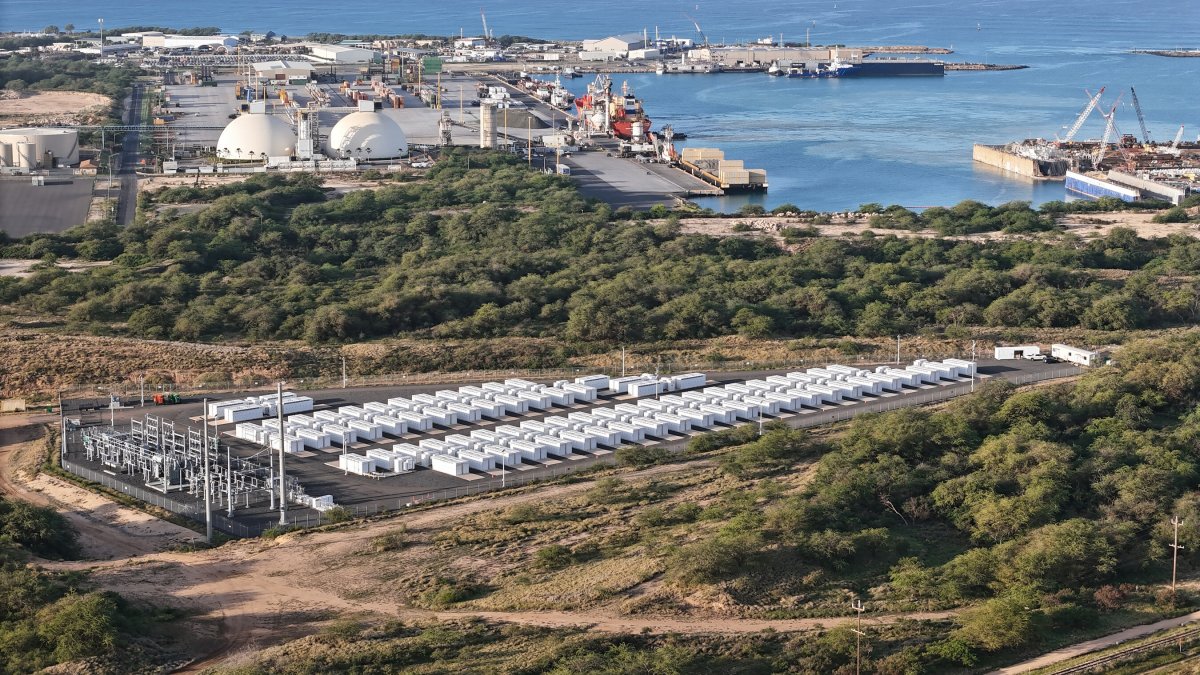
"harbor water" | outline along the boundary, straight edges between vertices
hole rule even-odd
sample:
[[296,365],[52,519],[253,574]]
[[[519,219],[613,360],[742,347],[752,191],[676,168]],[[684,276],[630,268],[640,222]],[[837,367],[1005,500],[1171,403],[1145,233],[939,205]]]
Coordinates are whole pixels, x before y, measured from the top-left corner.
[[[1170,58],[1129,53],[1136,48],[1200,48],[1200,6],[1193,0],[1090,0],[988,0],[966,3],[955,0],[847,0],[640,4],[635,17],[625,1],[595,0],[565,8],[527,0],[508,0],[485,7],[493,33],[578,40],[635,31],[702,39],[689,17],[696,19],[709,42],[754,40],[783,32],[785,41],[804,41],[806,28],[813,43],[856,45],[917,44],[954,49],[948,60],[1029,65],[1025,70],[994,72],[949,72],[943,77],[836,79],[776,79],[763,74],[662,75],[644,74],[613,75],[617,87],[625,79],[642,99],[656,129],[668,123],[690,135],[685,144],[722,148],[728,157],[768,171],[770,192],[697,200],[719,211],[732,211],[749,202],[771,207],[785,202],[817,210],[846,210],[867,202],[921,207],[975,199],[993,204],[1020,199],[1039,203],[1066,197],[1062,182],[1037,183],[980,166],[971,161],[971,145],[1062,134],[1087,101],[1085,91],[1107,86],[1105,109],[1123,92],[1116,123],[1122,133],[1140,133],[1127,88],[1136,87],[1153,138],[1170,141],[1182,123],[1189,141],[1200,134],[1200,58]],[[245,29],[300,36],[309,32],[479,34],[479,3],[451,0],[433,5],[359,4],[351,11],[314,0],[186,3],[128,0],[116,4],[94,0],[4,0],[0,30],[38,30],[49,24],[91,26],[102,16],[109,27],[137,25],[214,26],[235,33]],[[1097,139],[1103,132],[1103,118],[1096,113],[1078,136]],[[581,92],[587,80],[576,79],[569,86]]]

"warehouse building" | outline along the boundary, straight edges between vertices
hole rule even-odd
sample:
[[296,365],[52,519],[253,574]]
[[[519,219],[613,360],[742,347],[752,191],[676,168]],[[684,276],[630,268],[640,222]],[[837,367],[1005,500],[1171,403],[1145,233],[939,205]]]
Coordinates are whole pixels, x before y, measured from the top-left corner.
[[378,54],[374,50],[358,47],[317,43],[309,43],[302,46],[309,50],[309,54],[313,59],[323,63],[336,64],[348,64],[367,63],[373,60]]
[[192,36],[165,34],[153,32],[149,32],[142,35],[142,46],[146,48],[171,49],[187,49],[214,48],[223,47],[229,49],[235,48],[240,44],[240,40],[236,37],[216,35],[212,36]]
[[257,63],[253,65],[256,75],[261,79],[292,82],[299,80],[304,81],[312,79],[314,71],[314,67],[312,63],[306,61],[290,60],[279,60]]

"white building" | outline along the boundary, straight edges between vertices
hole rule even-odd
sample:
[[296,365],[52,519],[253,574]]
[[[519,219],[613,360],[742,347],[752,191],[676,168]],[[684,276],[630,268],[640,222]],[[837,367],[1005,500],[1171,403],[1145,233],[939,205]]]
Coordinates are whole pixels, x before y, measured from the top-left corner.
[[315,68],[312,63],[306,61],[290,60],[279,60],[275,61],[261,62],[253,64],[255,74],[260,78],[271,80],[283,80],[288,81],[300,79],[311,79]]
[[486,47],[487,43],[486,39],[481,37],[469,37],[465,38],[458,38],[454,40],[453,45],[454,49],[472,49]]
[[309,49],[309,54],[313,59],[323,63],[338,64],[346,64],[369,63],[378,54],[374,50],[357,47],[316,43],[308,43],[303,45]]
[[994,352],[994,358],[997,360],[1002,360],[1025,359],[1037,357],[1041,354],[1040,347],[1035,345],[1021,345],[1019,346],[996,346]]
[[238,37],[217,35],[211,36],[197,36],[175,35],[148,32],[142,35],[142,46],[148,48],[171,49],[198,49],[202,47],[213,48],[223,47],[229,49],[235,48],[241,43]]
[[628,33],[620,35],[612,36],[597,40],[584,40],[582,46],[583,52],[615,52],[624,55],[633,50],[644,49],[650,47],[647,43],[643,33]]
[[269,158],[290,157],[293,153],[296,143],[296,137],[290,126],[281,118],[266,113],[253,112],[241,116],[231,121],[222,132],[217,143],[217,158],[231,160],[261,160],[265,161]]
[[1101,352],[1096,352],[1073,347],[1065,344],[1056,343],[1051,346],[1051,356],[1075,364],[1088,367],[1102,365],[1107,361],[1107,355]]

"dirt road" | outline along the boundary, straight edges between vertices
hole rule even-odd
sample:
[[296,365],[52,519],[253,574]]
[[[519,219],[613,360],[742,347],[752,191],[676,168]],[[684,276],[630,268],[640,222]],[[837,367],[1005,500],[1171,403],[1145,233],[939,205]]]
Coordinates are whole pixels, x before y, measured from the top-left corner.
[[1033,659],[994,671],[993,675],[1014,675],[1032,671],[1072,659],[1082,655],[1111,647],[1127,641],[1147,636],[1157,632],[1170,629],[1200,620],[1200,611],[1186,615],[1149,624],[1134,627],[1096,639],[1071,645],[1048,653]]
[[10,416],[0,426],[0,491],[39,505],[56,509],[68,519],[79,533],[84,556],[91,559],[114,559],[157,552],[194,541],[199,536],[193,531],[156,518],[141,511],[120,505],[102,496],[83,489],[59,478],[37,472],[44,453],[45,428],[43,424],[16,424]]

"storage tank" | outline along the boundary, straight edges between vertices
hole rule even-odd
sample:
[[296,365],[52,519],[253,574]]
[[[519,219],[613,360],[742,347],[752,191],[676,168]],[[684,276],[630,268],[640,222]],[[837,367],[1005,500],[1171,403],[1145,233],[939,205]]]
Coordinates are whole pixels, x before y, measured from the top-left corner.
[[37,159],[36,144],[27,142],[18,142],[16,146],[15,166],[22,168],[31,169],[36,168],[37,164]]
[[78,131],[72,129],[27,127],[0,130],[0,143],[9,145],[10,165],[32,169],[41,167],[44,158],[49,155],[65,166],[79,163]]
[[13,162],[12,145],[6,142],[0,142],[0,166],[11,167]]
[[496,131],[495,108],[492,104],[484,103],[480,105],[480,148],[487,149],[495,148],[497,135]]
[[359,110],[344,117],[336,123],[329,135],[328,151],[331,156],[342,158],[355,158],[364,159],[401,157],[408,153],[408,142],[403,131],[395,121],[379,112]]
[[280,118],[267,114],[250,113],[242,115],[230,122],[221,133],[217,145],[217,155],[220,159],[243,160],[255,160],[270,157],[291,157],[297,139],[289,125]]

